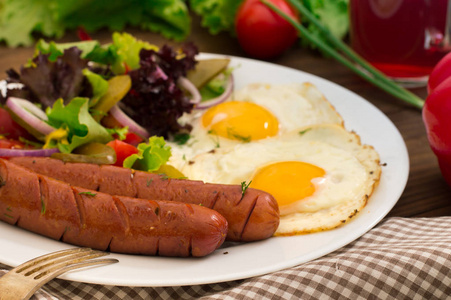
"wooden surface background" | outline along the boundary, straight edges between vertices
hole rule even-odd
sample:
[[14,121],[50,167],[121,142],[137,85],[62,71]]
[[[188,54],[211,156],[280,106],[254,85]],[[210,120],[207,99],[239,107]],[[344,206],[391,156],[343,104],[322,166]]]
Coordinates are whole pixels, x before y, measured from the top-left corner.
[[[301,70],[319,76],[338,84],[358,94],[373,104],[386,114],[402,134],[409,152],[410,162],[410,172],[407,185],[397,204],[388,216],[416,217],[451,216],[451,190],[442,178],[434,155],[429,147],[420,111],[403,103],[368,83],[334,60],[323,57],[314,51],[297,46],[294,47],[279,57],[269,62]],[[194,42],[199,48],[201,52],[215,53],[246,57],[245,53],[241,50],[236,39],[225,33],[214,36],[209,34],[207,30],[201,27],[199,19],[194,18],[193,23],[192,33],[188,40]],[[6,77],[5,71],[12,67],[18,70],[33,53],[33,48],[8,48],[1,44],[0,49],[0,80]],[[139,38],[158,45],[168,44],[175,45],[176,43],[165,39],[159,35],[132,29],[126,31]],[[93,38],[105,42],[110,42],[111,32],[103,31],[92,35]],[[72,32],[59,41],[78,41],[77,35]],[[411,90],[422,98],[426,98],[426,88],[418,88]]]

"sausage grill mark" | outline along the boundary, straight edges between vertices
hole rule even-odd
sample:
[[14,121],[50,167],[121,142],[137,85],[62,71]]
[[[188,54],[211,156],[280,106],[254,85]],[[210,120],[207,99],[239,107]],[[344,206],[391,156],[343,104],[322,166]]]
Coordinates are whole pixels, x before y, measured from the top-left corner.
[[210,207],[213,209],[215,209],[215,206],[219,198],[219,193],[214,193],[214,196],[212,204]]
[[[243,230],[240,235],[240,239],[242,239],[243,234],[247,225],[248,224],[253,213],[257,203],[258,195],[256,195],[252,201],[251,209],[250,209],[246,219],[244,223]],[[242,198],[244,198],[243,196]]]

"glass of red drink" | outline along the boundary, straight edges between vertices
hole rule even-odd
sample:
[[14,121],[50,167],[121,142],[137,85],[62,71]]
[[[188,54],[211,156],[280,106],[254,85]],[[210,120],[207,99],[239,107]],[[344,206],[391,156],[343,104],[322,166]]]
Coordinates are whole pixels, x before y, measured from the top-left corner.
[[451,18],[451,0],[350,0],[349,10],[350,14],[350,40],[352,48],[375,67],[405,86],[421,86],[426,84],[428,76],[437,62],[450,50]]

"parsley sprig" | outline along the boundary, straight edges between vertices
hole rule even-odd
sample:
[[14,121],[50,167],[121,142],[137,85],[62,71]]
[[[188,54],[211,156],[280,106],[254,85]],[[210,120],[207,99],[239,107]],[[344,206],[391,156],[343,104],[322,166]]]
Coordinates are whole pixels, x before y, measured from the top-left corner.
[[246,191],[249,187],[250,183],[251,185],[252,180],[247,184],[246,185],[246,181],[241,182],[241,189],[242,193],[241,198],[243,198]]

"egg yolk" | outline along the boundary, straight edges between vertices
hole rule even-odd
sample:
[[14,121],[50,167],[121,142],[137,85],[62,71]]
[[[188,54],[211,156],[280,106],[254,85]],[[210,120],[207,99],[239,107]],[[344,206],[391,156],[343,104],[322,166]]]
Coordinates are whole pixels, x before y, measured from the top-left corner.
[[294,161],[286,161],[272,164],[264,167],[257,171],[252,180],[250,187],[265,191],[273,195],[280,206],[287,205],[305,198],[311,195],[315,192],[315,187],[311,180],[318,177],[322,177],[326,174],[323,169],[309,163]]
[[230,139],[238,140],[246,142],[253,140],[257,140],[276,135],[279,129],[279,123],[277,118],[268,110],[254,103],[238,101],[229,101],[217,105],[207,110],[202,118],[202,123],[205,128],[209,129],[210,133]]

